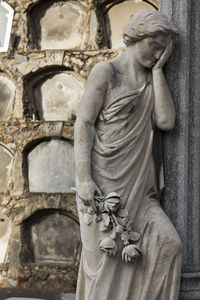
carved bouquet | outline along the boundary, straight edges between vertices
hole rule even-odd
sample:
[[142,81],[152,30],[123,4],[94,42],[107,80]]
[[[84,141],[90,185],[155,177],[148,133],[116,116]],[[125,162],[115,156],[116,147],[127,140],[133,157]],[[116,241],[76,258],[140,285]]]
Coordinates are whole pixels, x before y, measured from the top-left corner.
[[99,222],[99,227],[101,231],[107,232],[111,232],[110,237],[107,237],[102,240],[101,241],[99,246],[100,250],[104,251],[107,255],[111,256],[116,254],[117,250],[117,245],[116,240],[119,235],[124,245],[122,253],[122,260],[125,262],[132,262],[136,260],[139,256],[141,252],[140,248],[135,244],[140,238],[141,234],[133,230],[132,220],[128,220],[128,211],[121,208],[121,203],[120,198],[118,194],[114,192],[107,194],[107,197],[101,196],[95,196],[94,200],[96,208],[96,213],[92,207],[85,206],[84,204],[79,205],[80,210],[84,215],[84,221],[88,226],[94,221]]

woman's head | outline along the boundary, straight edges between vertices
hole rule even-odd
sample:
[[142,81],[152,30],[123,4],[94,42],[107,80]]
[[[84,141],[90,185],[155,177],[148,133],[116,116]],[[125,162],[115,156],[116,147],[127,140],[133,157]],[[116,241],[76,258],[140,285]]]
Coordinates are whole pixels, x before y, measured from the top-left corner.
[[127,25],[124,29],[123,34],[123,40],[126,46],[128,46],[147,37],[154,37],[159,34],[167,35],[171,35],[171,36],[174,40],[178,35],[178,31],[176,27],[172,22],[168,20],[167,16],[158,11],[150,10],[141,10],[133,15],[130,19],[128,24]]

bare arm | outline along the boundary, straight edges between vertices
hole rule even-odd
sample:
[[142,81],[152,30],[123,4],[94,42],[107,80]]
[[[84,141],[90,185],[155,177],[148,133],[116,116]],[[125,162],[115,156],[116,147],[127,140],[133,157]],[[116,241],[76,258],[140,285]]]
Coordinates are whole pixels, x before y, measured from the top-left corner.
[[164,75],[162,69],[163,66],[167,60],[171,52],[172,46],[172,42],[166,49],[162,55],[160,59],[156,64],[152,70],[153,78],[153,82],[155,97],[154,112],[154,116],[157,127],[162,130],[169,130],[173,128],[174,127],[175,119],[175,111],[173,101]]
[[87,85],[82,99],[79,108],[76,121],[75,128],[75,158],[76,168],[77,188],[79,197],[87,204],[94,207],[94,193],[96,192],[100,194],[101,192],[97,186],[94,182],[92,178],[91,169],[91,154],[94,141],[95,133],[94,125],[103,103],[107,89],[108,75],[108,68],[107,63],[98,63],[92,70],[88,78]]

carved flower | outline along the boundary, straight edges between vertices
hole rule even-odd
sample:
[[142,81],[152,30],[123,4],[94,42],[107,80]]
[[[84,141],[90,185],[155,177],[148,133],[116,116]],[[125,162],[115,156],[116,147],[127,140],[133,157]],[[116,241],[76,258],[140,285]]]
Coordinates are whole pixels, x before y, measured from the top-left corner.
[[109,193],[106,198],[105,201],[105,208],[107,212],[117,212],[120,208],[120,198],[118,194],[114,192],[113,193]]
[[108,237],[108,238],[103,239],[100,243],[99,248],[108,255],[110,256],[115,255],[117,250],[117,246],[114,240]]
[[134,262],[139,256],[141,252],[142,252],[140,248],[135,245],[131,244],[132,245],[129,245],[125,247],[124,248],[122,252],[122,260],[125,262]]

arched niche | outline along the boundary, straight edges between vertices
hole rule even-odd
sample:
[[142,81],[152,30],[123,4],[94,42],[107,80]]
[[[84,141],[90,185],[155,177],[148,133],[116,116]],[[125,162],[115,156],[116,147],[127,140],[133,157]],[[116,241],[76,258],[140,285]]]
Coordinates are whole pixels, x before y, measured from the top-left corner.
[[27,158],[28,175],[29,191],[32,192],[57,193],[71,193],[71,187],[74,187],[75,183],[74,149],[72,144],[65,140],[59,139],[52,139],[50,140],[41,142],[30,151]]
[[84,40],[85,36],[85,31],[86,19],[87,13],[85,8],[80,4],[73,1],[54,1],[50,0],[41,2],[32,9],[29,15],[30,19],[30,32],[32,32],[33,42],[37,48],[41,50],[56,49],[69,49],[80,48]]
[[114,49],[118,49],[119,48],[124,47],[123,41],[122,38],[123,28],[127,25],[128,21],[132,15],[138,11],[145,9],[151,9],[155,10],[158,5],[158,1],[129,0],[125,0],[127,1],[120,2],[116,4],[114,3],[108,7],[105,16],[106,30],[110,48]]
[[4,122],[9,120],[11,116],[13,108],[15,96],[16,87],[15,84],[12,79],[9,78],[6,74],[2,73],[0,73],[0,121]]
[[80,76],[73,72],[68,72],[62,71],[58,72],[54,71],[54,73],[47,74],[43,77],[33,86],[32,91],[33,95],[33,99],[37,113],[37,115],[40,120],[51,121],[67,121],[73,118],[76,114],[76,112],[84,90],[84,82]]
[[79,258],[80,246],[80,239],[79,226],[77,222],[71,217],[62,211],[56,210],[43,210],[37,212],[29,218],[22,223],[22,242],[23,246],[22,249],[21,258],[22,262],[49,263],[65,263],[71,265],[75,264]]
[[0,255],[0,263],[4,263],[6,255],[8,248],[9,241],[11,233],[11,222],[8,217],[0,213],[0,250],[1,248]]
[[11,173],[12,164],[13,160],[13,156],[12,154],[7,148],[0,144],[0,175],[1,173],[0,180],[0,192],[4,192],[7,190]]

